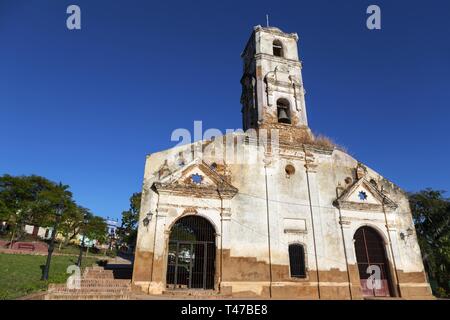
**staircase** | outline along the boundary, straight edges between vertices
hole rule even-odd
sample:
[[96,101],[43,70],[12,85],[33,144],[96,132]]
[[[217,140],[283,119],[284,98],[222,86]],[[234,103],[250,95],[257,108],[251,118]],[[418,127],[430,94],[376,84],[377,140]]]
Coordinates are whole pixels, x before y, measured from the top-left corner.
[[102,267],[96,266],[85,268],[85,270],[80,281],[80,287],[77,289],[69,289],[66,284],[49,284],[48,291],[44,298],[46,300],[129,300],[131,297],[131,284],[130,280],[114,279],[113,272],[112,270],[106,270]]
[[173,298],[177,299],[178,298],[201,299],[222,299],[230,297],[230,296],[222,294],[215,290],[188,289],[165,289],[167,290],[163,291],[163,295],[166,296],[169,300],[169,298]]

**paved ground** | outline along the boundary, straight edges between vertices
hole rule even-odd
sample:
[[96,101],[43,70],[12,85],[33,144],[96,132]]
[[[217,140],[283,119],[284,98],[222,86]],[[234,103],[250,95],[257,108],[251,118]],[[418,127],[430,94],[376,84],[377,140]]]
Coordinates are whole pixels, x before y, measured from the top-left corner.
[[265,300],[267,299],[247,298],[235,298],[231,297],[213,296],[192,296],[188,295],[184,296],[158,295],[133,294],[133,300]]
[[122,257],[118,256],[114,257],[116,258],[108,258],[108,264],[113,265],[126,265],[131,266],[131,261]]

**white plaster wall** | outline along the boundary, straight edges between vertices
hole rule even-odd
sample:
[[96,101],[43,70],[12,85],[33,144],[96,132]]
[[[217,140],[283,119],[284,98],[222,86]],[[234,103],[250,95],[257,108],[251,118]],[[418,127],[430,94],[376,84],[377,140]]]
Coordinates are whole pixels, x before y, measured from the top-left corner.
[[[332,204],[336,197],[336,188],[338,184],[345,185],[344,178],[351,176],[357,161],[340,151],[336,151],[331,155],[315,154],[318,166],[315,173],[310,173],[311,197],[318,201],[313,206],[316,243],[315,249],[312,232],[311,212],[304,160],[273,158],[267,169],[270,228],[272,255],[272,263],[281,264],[288,264],[287,246],[293,242],[303,243],[308,253],[308,269],[315,269],[314,249],[318,250],[319,268],[325,270],[332,268],[345,269],[344,246],[339,221],[339,212]],[[268,263],[268,241],[266,189],[264,163],[261,161],[254,164],[233,164],[229,166],[232,178],[231,184],[239,189],[239,193],[231,200],[231,218],[229,222],[229,233],[223,244],[225,249],[230,249],[233,256],[255,257]],[[147,162],[141,216],[141,221],[148,211],[155,211],[159,200],[159,208],[170,207],[183,208],[191,206],[196,207],[214,222],[216,229],[220,224],[220,200],[193,198],[165,195],[160,197],[150,189],[151,184],[156,181],[155,170],[163,164],[168,152],[162,152],[150,156]],[[405,271],[423,271],[423,266],[415,235],[409,236],[404,241],[400,239],[399,233],[412,226],[412,222],[407,201],[404,194],[392,186],[389,190],[392,199],[400,205],[394,213],[388,213],[388,220],[394,230],[391,235],[397,267]],[[342,215],[351,221],[351,226],[346,228],[345,235],[348,248],[348,259],[353,260],[355,251],[351,245],[355,230],[362,225],[369,225],[378,229],[388,240],[383,213],[342,210]],[[304,219],[306,226],[306,232],[302,234],[289,234],[284,231],[284,218]],[[140,224],[138,242],[139,250],[151,250],[153,244],[151,228],[154,219],[146,229]],[[165,231],[182,213],[181,209],[166,213],[163,222]],[[294,165],[296,173],[287,179],[284,167],[288,164]],[[379,181],[384,181],[382,177],[369,169],[369,174]],[[258,148],[260,159],[264,158],[264,149]],[[164,249],[162,245],[155,254],[164,254]],[[255,148],[253,145],[245,148]]]
[[279,40],[283,45],[283,54],[286,59],[294,60],[298,60],[298,55],[297,40],[294,35],[289,37],[278,34],[278,32],[265,28],[261,28],[255,33],[256,43],[256,53],[262,53],[272,55],[273,53],[272,45],[274,40]]
[[[306,169],[304,151],[297,151],[297,156],[266,155],[264,147],[252,144],[240,146],[235,152],[241,159],[217,158],[212,154],[199,155],[192,152],[204,142],[177,147],[149,155],[146,160],[137,244],[137,250],[153,252],[156,257],[166,259],[168,238],[172,224],[186,213],[186,208],[194,208],[197,214],[208,219],[216,229],[218,248],[229,249],[231,256],[255,258],[260,261],[289,265],[288,247],[290,243],[302,243],[305,249],[308,271],[338,269],[346,272],[346,256],[349,264],[356,264],[353,237],[359,227],[367,225],[376,229],[384,239],[388,258],[391,262],[395,260],[396,268],[408,272],[420,272],[424,270],[415,232],[401,240],[400,233],[407,234],[408,228],[414,229],[407,197],[402,190],[371,169],[367,167],[367,180],[373,179],[377,184],[398,207],[394,212],[385,212],[340,210],[333,204],[340,192],[350,187],[357,180],[356,171],[358,161],[346,153],[338,150],[332,153],[313,151],[307,156],[313,165]],[[273,89],[271,101],[268,101],[264,77],[278,68],[284,68],[288,71],[279,75],[286,82],[291,75],[302,87],[301,64],[299,60],[297,44],[298,37],[294,34],[280,34],[279,29],[255,28],[254,41],[247,46],[244,70],[256,78],[256,95],[259,121],[263,121],[263,110],[276,114],[275,102],[280,96],[289,100],[292,114],[297,112],[302,124],[307,125],[303,86],[298,94],[299,110],[295,108],[295,99],[290,89],[282,86]],[[227,165],[231,178],[231,184],[240,191],[231,200],[225,199],[183,196],[166,193],[157,194],[152,188],[153,183],[160,181],[158,170],[166,165],[174,179],[178,178],[183,167],[202,160],[208,163],[216,162]],[[284,59],[272,56],[272,45],[275,38],[283,43]],[[230,151],[230,146],[223,148],[223,139],[217,138],[210,145],[217,155]],[[288,164],[294,166],[295,174],[288,177],[284,169]],[[143,226],[143,220],[150,213],[154,215],[148,226]],[[242,161],[242,155],[252,155],[251,161]],[[181,151],[185,164],[180,166],[178,156]],[[268,239],[270,233],[271,255],[269,260]],[[367,202],[375,204],[375,200],[370,197]],[[161,290],[165,284],[154,284]],[[357,195],[350,199],[357,202]],[[232,137],[243,137],[238,134]]]
[[[277,69],[286,69],[288,73],[277,72],[278,79],[290,84],[289,76],[302,86],[303,84],[301,72],[301,64],[299,61],[297,42],[298,38],[296,34],[286,34],[282,35],[278,29],[274,28],[256,28],[255,37],[255,53],[254,62],[248,65],[247,72],[251,73],[255,69],[260,71],[256,73],[257,85],[257,95],[259,120],[264,121],[263,117],[264,109],[275,116],[276,114],[276,100],[279,98],[285,98],[290,102],[291,114],[296,114],[300,121],[299,125],[307,125],[306,107],[305,103],[303,87],[299,88],[295,99],[292,87],[284,87],[272,88],[273,93],[270,99],[267,95],[267,88],[264,79],[267,75],[273,73]],[[283,58],[273,56],[273,41],[276,39],[282,43],[283,49]]]

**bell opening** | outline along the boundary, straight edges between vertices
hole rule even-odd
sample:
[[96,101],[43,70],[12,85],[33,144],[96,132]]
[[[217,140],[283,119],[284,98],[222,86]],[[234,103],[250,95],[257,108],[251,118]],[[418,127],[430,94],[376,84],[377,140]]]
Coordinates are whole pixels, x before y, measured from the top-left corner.
[[290,112],[289,103],[286,99],[282,98],[281,98],[277,100],[277,110],[278,122],[281,123],[287,124],[291,124]]
[[286,108],[278,108],[278,122],[281,123],[287,124],[291,124],[291,121]]

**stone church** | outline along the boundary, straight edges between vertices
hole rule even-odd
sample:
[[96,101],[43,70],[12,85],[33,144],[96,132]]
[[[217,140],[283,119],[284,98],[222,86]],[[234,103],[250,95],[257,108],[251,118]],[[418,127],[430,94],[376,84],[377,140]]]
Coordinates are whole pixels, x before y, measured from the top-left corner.
[[224,296],[299,299],[360,299],[374,297],[397,297],[413,299],[432,298],[430,287],[425,274],[408,200],[404,191],[327,140],[313,136],[308,126],[304,89],[297,46],[297,33],[286,33],[277,28],[255,26],[242,54],[243,66],[241,102],[242,106],[243,130],[179,146],[147,156],[133,274],[133,288],[151,294],[170,294],[175,292]]

